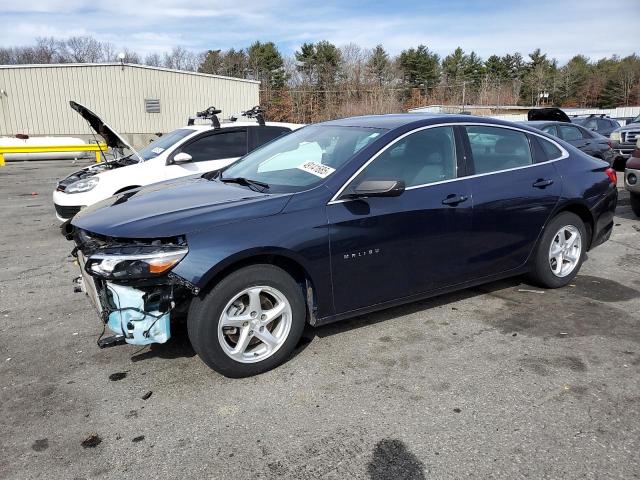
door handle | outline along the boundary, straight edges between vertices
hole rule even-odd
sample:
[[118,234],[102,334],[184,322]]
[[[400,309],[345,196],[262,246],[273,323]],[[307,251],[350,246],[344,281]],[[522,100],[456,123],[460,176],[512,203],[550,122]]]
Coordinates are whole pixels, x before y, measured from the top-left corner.
[[466,196],[454,194],[451,194],[441,201],[443,205],[448,205],[455,206],[467,200],[469,198]]
[[532,186],[536,188],[545,188],[551,185],[555,182],[554,181],[550,179],[540,179],[535,182]]

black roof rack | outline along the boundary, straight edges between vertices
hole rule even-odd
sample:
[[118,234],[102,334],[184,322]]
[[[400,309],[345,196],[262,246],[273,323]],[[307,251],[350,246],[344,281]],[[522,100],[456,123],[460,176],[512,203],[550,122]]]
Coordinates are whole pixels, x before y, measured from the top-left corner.
[[194,125],[196,118],[198,118],[206,120],[210,120],[215,130],[221,128],[219,120],[217,114],[221,113],[221,110],[212,106],[204,110],[196,113],[195,117],[189,117],[187,124],[189,126]]
[[[255,118],[260,126],[265,126],[265,119],[264,114],[266,110],[258,105],[246,111],[241,112],[240,115],[249,118]],[[229,119],[232,121],[236,121],[237,117],[233,116]]]
[[610,118],[609,115],[602,113],[601,114],[597,113],[593,113],[589,114],[573,114],[569,116],[572,118],[584,117],[591,118],[597,118],[595,117],[604,118]]

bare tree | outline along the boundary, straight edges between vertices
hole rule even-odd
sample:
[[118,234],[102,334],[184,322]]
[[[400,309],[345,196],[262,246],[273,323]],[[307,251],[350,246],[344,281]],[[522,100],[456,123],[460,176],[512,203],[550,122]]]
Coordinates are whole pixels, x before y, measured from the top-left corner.
[[36,59],[36,63],[64,63],[68,61],[67,54],[66,56],[65,42],[53,37],[38,37],[36,40],[36,44],[34,51]]
[[147,55],[144,60],[144,64],[151,66],[160,67],[162,64],[162,59],[160,55],[156,53],[152,53]]
[[108,42],[102,42],[101,45],[102,60],[106,62],[114,62],[118,60],[118,51],[116,47],[112,43]]
[[164,53],[163,66],[167,68],[181,70],[196,71],[201,63],[200,54],[196,54],[182,47],[178,46],[179,47],[174,47],[170,53]]
[[13,64],[14,62],[14,58],[13,49],[11,48],[0,48],[0,64],[6,65]]
[[104,53],[102,44],[93,38],[88,36],[77,36],[68,38],[66,45],[70,61],[77,63],[97,63],[104,60]]

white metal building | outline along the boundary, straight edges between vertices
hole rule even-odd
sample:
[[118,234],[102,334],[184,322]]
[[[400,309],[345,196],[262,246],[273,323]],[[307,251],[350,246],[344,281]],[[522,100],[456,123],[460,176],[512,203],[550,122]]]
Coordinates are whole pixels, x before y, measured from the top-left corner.
[[165,133],[186,124],[188,117],[212,105],[220,109],[224,119],[259,104],[259,82],[241,79],[132,64],[107,63],[103,64],[69,64],[0,66],[0,136],[13,136],[20,133],[35,136],[71,136],[91,139],[91,130],[84,120],[69,107],[69,99],[86,105],[136,146],[144,145],[158,133]]

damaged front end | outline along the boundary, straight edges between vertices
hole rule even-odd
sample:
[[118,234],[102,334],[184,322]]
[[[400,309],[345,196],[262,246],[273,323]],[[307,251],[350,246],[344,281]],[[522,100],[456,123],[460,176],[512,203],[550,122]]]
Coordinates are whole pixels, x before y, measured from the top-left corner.
[[198,293],[198,288],[170,271],[187,255],[188,248],[184,237],[149,240],[118,239],[96,235],[81,229],[76,229],[68,224],[63,228],[66,237],[75,241],[76,245],[73,254],[77,258],[81,273],[78,282],[94,304],[102,321],[116,336],[98,341],[100,347],[124,343],[139,345],[167,342],[171,336],[171,324],[175,317],[183,317],[191,298]]

